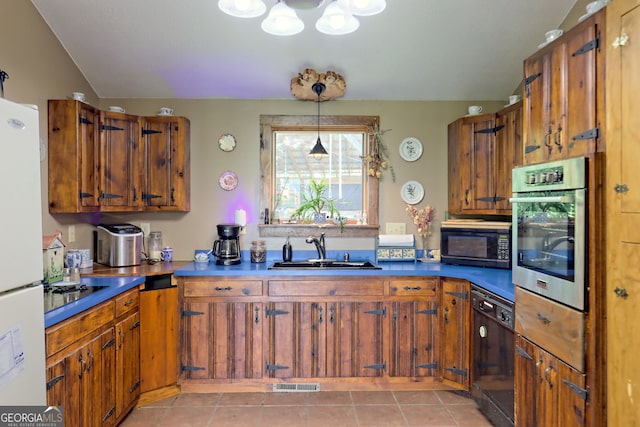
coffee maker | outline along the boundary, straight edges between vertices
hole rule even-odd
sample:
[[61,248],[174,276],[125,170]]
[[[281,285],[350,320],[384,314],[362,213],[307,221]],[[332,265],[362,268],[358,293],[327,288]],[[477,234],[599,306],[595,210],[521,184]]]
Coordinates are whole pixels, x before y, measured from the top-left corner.
[[217,231],[220,239],[215,240],[213,246],[213,254],[216,258],[216,265],[233,265],[241,263],[239,236],[241,226],[236,224],[217,224]]

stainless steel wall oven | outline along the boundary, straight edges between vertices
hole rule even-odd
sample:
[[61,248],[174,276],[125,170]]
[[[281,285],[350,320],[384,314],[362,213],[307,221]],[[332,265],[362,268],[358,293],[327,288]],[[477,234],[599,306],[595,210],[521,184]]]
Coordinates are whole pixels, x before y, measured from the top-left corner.
[[587,239],[586,232],[586,192],[587,162],[585,158],[575,158],[565,160],[521,167],[513,169],[513,225],[513,283],[531,291],[580,310],[585,309],[585,251]]

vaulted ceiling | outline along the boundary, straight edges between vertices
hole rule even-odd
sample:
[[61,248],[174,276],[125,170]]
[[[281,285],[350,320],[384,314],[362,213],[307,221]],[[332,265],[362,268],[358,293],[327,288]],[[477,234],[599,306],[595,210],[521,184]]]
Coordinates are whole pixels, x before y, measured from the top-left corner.
[[[355,33],[341,36],[329,36],[315,31],[314,24],[324,9],[297,11],[307,28],[296,36],[282,37],[265,34],[259,26],[264,17],[249,19],[234,18],[220,11],[215,0],[31,0],[100,98],[201,98],[290,99],[290,79],[308,67],[319,71],[334,70],[345,77],[347,88],[344,99],[359,100],[493,100],[506,99],[518,85],[522,77],[522,60],[535,51],[549,29],[558,28],[577,0],[387,0],[387,7],[379,16],[359,17],[360,27]],[[264,0],[269,9],[276,0]]]

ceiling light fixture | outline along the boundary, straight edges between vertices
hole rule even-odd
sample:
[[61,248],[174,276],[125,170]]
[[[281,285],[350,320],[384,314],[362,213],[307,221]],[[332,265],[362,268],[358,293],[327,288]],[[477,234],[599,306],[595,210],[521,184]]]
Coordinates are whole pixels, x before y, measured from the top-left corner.
[[[322,15],[315,24],[316,29],[323,33],[331,35],[340,35],[352,33],[358,29],[360,21],[353,15],[370,16],[382,12],[386,7],[386,0],[330,0]],[[296,10],[318,9],[325,4],[326,0],[277,0],[276,4],[272,7],[267,17],[263,20],[261,27],[265,32],[275,35],[294,35],[300,33],[305,27],[304,22],[296,15]],[[249,18],[260,16],[266,11],[266,6],[263,0],[219,0],[218,5],[222,11],[234,17]]]
[[315,82],[312,87],[313,90],[317,95],[318,112],[317,119],[317,125],[318,135],[316,143],[308,155],[313,157],[317,160],[319,160],[323,157],[329,156],[326,150],[323,146],[321,142],[320,133],[320,97],[326,88],[325,84],[319,82]]

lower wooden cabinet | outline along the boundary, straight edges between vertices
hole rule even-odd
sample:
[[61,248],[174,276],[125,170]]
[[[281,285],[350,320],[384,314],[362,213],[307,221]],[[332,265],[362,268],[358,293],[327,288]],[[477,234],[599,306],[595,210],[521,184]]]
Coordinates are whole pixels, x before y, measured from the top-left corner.
[[65,416],[65,426],[73,427],[96,426],[116,426],[134,405],[139,394],[139,330],[137,296],[138,289],[133,289],[117,297],[46,329],[45,333],[47,354],[47,405],[64,406]]
[[293,278],[270,278],[265,281],[208,277],[179,277],[181,322],[180,382],[183,387],[211,384],[243,384],[249,387],[262,387],[270,383],[324,379],[329,384],[341,384],[347,377],[349,382],[379,384],[425,381],[437,381],[446,376],[449,385],[459,388],[468,387],[468,375],[444,375],[445,366],[469,372],[469,344],[462,337],[468,337],[470,314],[468,300],[469,284],[465,281],[454,280],[447,285],[453,292],[467,292],[467,299],[455,296],[461,303],[448,301],[450,323],[441,323],[442,308],[439,278],[420,278],[338,277],[297,280]]
[[470,291],[470,284],[467,280],[443,278],[441,284],[442,288],[440,322],[441,333],[440,337],[441,345],[441,355],[440,374],[444,382],[463,385],[466,390],[469,386],[470,378],[469,371],[471,354],[470,337],[470,327],[471,315],[469,299]]
[[516,345],[515,368],[515,425],[519,427],[557,426],[569,427],[585,425],[585,415],[587,407],[587,391],[585,385],[585,375],[577,371],[554,356],[517,334],[515,340]]

